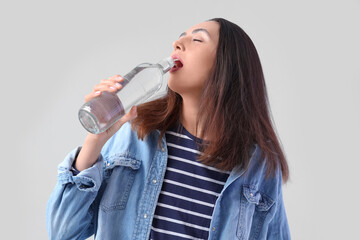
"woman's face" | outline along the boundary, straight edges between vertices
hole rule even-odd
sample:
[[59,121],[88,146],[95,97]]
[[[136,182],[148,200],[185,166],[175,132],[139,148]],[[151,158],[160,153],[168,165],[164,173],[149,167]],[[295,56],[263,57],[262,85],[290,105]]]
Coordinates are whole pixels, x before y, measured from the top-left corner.
[[170,75],[168,83],[169,88],[182,96],[187,96],[200,97],[204,83],[209,77],[215,61],[219,35],[219,24],[213,20],[195,25],[180,35],[179,39],[173,43],[174,50],[171,56],[177,63],[177,67],[175,67],[170,71]]

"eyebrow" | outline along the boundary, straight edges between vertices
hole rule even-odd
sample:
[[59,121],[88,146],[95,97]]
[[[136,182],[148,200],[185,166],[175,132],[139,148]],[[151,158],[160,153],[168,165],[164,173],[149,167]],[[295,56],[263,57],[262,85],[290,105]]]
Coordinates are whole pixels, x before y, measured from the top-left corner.
[[[204,32],[209,36],[207,37],[211,38],[210,34],[206,29],[202,28],[199,28],[194,30],[193,29],[192,34],[194,34],[198,32]],[[179,38],[186,35],[186,32],[184,32],[180,34]]]

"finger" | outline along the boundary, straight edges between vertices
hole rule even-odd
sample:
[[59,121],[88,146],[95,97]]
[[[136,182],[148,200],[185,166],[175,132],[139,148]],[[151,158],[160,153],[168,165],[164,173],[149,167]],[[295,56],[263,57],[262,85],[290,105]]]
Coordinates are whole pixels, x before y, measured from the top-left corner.
[[123,82],[124,80],[124,78],[120,75],[115,75],[111,77],[110,76],[109,80],[113,80],[117,82]]
[[115,75],[115,76],[110,77],[107,79],[103,79],[100,83],[112,84],[113,82],[113,84],[118,83],[122,83],[124,80],[124,78],[119,75]]
[[85,96],[85,102],[87,102],[93,98],[101,95],[102,92],[100,91],[96,91],[94,92],[93,92]]
[[116,84],[100,84],[96,85],[93,89],[93,92],[100,91],[116,92],[120,90],[122,87],[122,85],[118,83],[114,83]]
[[122,87],[121,82],[125,81],[123,80],[125,79],[121,76],[119,75],[115,75],[107,79],[102,79],[99,84],[94,87],[92,93],[89,94],[85,96],[85,102],[86,102],[97,96],[101,95],[101,92],[106,91],[115,93],[115,92],[119,91]]
[[113,79],[104,79],[100,81],[100,84],[112,85],[116,83],[117,83],[117,81]]
[[99,87],[101,85],[105,85],[109,87],[110,88],[111,86],[118,90],[120,90],[122,87],[121,83],[120,83],[115,80],[111,80],[105,79],[101,81],[100,84],[96,85]]

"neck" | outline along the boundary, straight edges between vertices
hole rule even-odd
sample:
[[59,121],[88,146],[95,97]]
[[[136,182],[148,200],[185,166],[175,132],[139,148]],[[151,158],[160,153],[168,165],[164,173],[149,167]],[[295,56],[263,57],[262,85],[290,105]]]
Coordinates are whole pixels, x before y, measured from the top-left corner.
[[182,111],[181,122],[185,129],[189,132],[194,136],[199,137],[199,133],[202,131],[201,124],[200,125],[197,132],[196,127],[198,114],[199,108],[199,100],[194,98],[182,96],[183,100],[182,107]]

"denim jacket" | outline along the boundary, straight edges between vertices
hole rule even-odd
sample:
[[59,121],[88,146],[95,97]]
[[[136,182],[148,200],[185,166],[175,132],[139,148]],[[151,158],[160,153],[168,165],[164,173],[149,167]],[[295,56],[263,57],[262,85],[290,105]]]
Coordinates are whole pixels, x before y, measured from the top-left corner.
[[[128,240],[135,239],[148,240],[157,201],[160,192],[167,164],[167,153],[165,136],[162,140],[162,148],[158,144],[159,131],[155,131],[147,136],[143,141],[138,139],[136,132],[132,130],[130,124],[126,123],[105,145],[97,162],[91,167],[74,176],[71,170],[72,164],[80,148],[73,150],[58,167],[58,181],[48,201],[46,217],[47,228],[50,239],[85,239],[95,233],[95,239],[104,240]],[[273,177],[265,178],[266,172],[265,164],[260,159],[261,151],[258,145],[254,145],[247,171],[235,169],[231,172],[224,187],[215,204],[208,239],[214,240],[251,239],[272,239],[277,240],[290,239],[290,234],[282,196],[282,180],[280,171]]]

